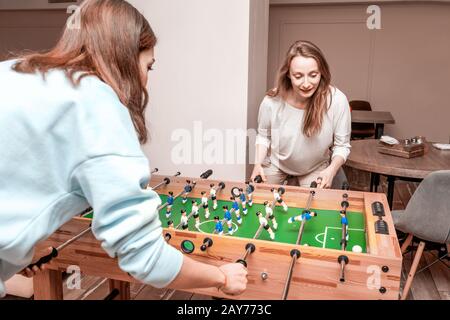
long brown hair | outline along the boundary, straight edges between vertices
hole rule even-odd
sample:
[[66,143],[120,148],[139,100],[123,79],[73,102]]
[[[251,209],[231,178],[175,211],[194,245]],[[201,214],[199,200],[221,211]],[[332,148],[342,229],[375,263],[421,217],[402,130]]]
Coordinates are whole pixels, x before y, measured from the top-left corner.
[[[148,94],[145,83],[142,83],[139,61],[139,55],[142,51],[153,48],[156,44],[157,40],[153,31],[147,20],[128,2],[121,0],[85,0],[69,20],[67,25],[60,39],[54,48],[47,52],[30,54],[20,57],[18,63],[13,67],[17,72],[32,73],[39,71],[45,75],[50,69],[63,69],[74,86],[78,85],[83,77],[90,75],[95,75],[110,86],[117,94],[122,104],[127,107],[136,130],[141,144],[147,143],[148,137],[145,118],[145,109],[148,102]],[[82,75],[75,79],[75,74],[81,71]]]
[[318,65],[321,78],[319,85],[316,91],[309,101],[306,110],[304,119],[303,132],[307,137],[311,137],[320,132],[322,125],[324,115],[327,110],[326,102],[329,95],[331,104],[331,93],[330,89],[331,77],[329,66],[321,50],[314,44],[308,41],[301,40],[296,42],[289,48],[284,61],[278,72],[276,88],[269,91],[267,95],[271,97],[279,97],[286,100],[289,93],[292,89],[292,83],[290,77],[290,67],[293,59],[298,56],[315,59]]

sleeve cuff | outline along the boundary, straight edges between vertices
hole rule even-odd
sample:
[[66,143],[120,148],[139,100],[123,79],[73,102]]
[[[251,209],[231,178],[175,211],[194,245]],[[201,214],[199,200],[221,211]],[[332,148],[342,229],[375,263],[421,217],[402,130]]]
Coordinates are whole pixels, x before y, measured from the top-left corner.
[[333,153],[331,159],[333,159],[337,156],[339,156],[343,158],[345,162],[346,162],[350,153],[350,149],[349,148],[341,147],[342,148],[337,148],[333,150]]
[[269,139],[258,134],[256,138],[255,146],[256,145],[262,145],[266,147],[267,148],[271,147],[270,146],[270,141]]

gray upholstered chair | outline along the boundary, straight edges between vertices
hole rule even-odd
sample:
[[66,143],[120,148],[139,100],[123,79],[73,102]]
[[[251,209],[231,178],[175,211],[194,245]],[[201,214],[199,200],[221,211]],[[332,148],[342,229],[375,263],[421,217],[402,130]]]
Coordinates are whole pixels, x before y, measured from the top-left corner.
[[422,181],[410,200],[405,210],[399,211],[391,211],[396,229],[408,234],[408,235],[402,246],[402,253],[406,252],[414,237],[419,238],[420,242],[411,267],[401,298],[405,300],[408,294],[421,257],[427,241],[447,245],[447,255],[448,255],[450,240],[450,170],[444,171],[437,171],[430,174]]

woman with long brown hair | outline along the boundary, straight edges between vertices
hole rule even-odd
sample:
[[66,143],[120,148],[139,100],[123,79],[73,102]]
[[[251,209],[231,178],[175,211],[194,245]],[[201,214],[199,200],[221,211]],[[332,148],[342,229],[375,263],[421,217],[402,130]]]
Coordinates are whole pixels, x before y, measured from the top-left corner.
[[350,143],[351,123],[349,103],[345,95],[335,87],[331,86],[331,75],[327,61],[319,48],[309,41],[297,41],[289,49],[278,75],[276,88],[268,92],[260,107],[258,123],[258,133],[256,143],[256,156],[252,179],[261,174],[263,181],[273,184],[281,184],[286,180],[301,186],[309,186],[312,181],[317,181],[320,188],[331,188],[334,178],[346,160],[350,152]]
[[5,294],[4,282],[19,271],[31,276],[40,271],[36,266],[32,271],[26,268],[33,258],[33,249],[36,243],[46,238],[75,215],[91,205],[95,211],[92,227],[93,233],[110,257],[117,257],[120,268],[143,282],[158,287],[187,288],[216,287],[228,294],[239,294],[245,289],[247,272],[241,264],[225,264],[219,267],[196,262],[183,255],[164,241],[157,210],[161,201],[154,191],[146,189],[150,176],[148,161],[140,148],[148,139],[144,113],[148,98],[146,89],[147,75],[154,63],[154,50],[157,40],[148,22],[133,6],[122,0],[86,0],[69,23],[57,45],[48,52],[31,54],[0,63],[0,144],[3,152],[0,161],[0,296]]

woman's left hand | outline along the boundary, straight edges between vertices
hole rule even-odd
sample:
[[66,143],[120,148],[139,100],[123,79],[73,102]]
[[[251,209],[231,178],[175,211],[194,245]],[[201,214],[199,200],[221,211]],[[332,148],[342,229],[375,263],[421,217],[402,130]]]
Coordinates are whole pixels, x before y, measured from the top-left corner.
[[324,170],[320,172],[319,176],[316,181],[319,189],[326,189],[331,188],[332,184],[335,174],[333,168],[329,167]]

